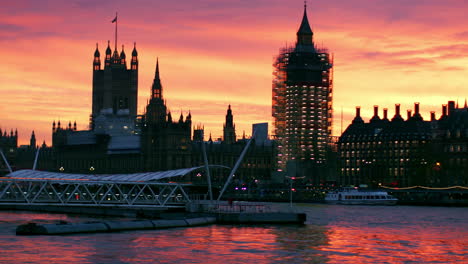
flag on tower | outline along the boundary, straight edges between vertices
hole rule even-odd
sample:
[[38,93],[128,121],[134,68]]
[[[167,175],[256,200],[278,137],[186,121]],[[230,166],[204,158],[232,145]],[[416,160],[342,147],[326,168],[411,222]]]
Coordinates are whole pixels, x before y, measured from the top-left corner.
[[117,22],[117,14],[116,17],[110,22],[114,23]]

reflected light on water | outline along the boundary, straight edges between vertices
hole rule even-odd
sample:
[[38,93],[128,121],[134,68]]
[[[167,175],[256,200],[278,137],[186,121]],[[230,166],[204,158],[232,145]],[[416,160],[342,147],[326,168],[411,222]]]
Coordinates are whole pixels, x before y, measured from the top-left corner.
[[439,230],[419,228],[413,226],[409,227],[403,227],[398,229],[382,227],[349,228],[340,226],[332,226],[326,233],[328,240],[328,244],[318,247],[319,250],[324,252],[330,263],[373,263],[384,261],[387,263],[400,263],[404,262],[419,263],[462,263],[467,260],[467,255],[468,241],[460,237],[466,237],[467,233],[463,234],[457,233],[456,229],[452,230]]
[[0,255],[0,263],[193,263],[211,263],[232,264],[294,263],[465,263],[468,255],[468,229],[466,225],[467,213],[466,208],[396,207],[363,207],[309,206],[303,208],[308,214],[308,224],[303,226],[291,225],[211,225],[197,227],[103,233],[54,236],[15,236],[15,227],[32,220],[45,223],[58,221],[81,222],[100,219],[53,214],[12,212],[0,212],[0,239],[7,242],[2,244]]

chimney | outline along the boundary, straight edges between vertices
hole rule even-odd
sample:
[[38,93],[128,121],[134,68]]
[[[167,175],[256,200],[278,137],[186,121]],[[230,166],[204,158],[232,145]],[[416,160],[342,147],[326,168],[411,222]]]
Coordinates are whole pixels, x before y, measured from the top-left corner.
[[407,119],[408,121],[411,117],[411,112],[412,112],[409,108],[407,111]]
[[420,114],[419,113],[419,102],[416,102],[414,105],[415,116],[416,115]]
[[389,109],[385,108],[383,110],[383,115],[384,115],[383,119],[388,119],[388,110]]
[[447,115],[450,115],[453,111],[455,108],[455,101],[449,101],[448,104],[448,110]]
[[356,106],[356,117],[360,117],[360,106]]
[[447,105],[443,104],[442,107],[442,117],[446,116],[447,114]]
[[378,117],[378,105],[374,105],[374,117]]
[[435,121],[436,120],[435,111],[431,111],[430,113],[431,117],[431,121]]
[[400,114],[400,104],[395,104],[395,116],[399,116]]

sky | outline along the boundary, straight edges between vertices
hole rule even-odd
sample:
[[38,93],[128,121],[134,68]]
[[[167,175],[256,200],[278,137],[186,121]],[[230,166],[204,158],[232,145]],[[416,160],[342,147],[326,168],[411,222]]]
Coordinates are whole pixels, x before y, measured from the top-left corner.
[[[135,41],[139,56],[139,86],[138,111],[142,114],[150,93],[157,58],[159,58],[161,79],[168,107],[174,117],[191,112],[194,126],[202,125],[205,129],[205,136],[212,134],[213,139],[221,137],[227,108],[231,103],[238,137],[251,134],[252,123],[268,122],[271,130],[271,94],[273,59],[282,47],[294,44],[303,13],[303,0],[240,0],[234,1],[206,0],[189,1],[139,0],[134,1],[120,0],[15,0],[0,4],[0,126],[2,130],[18,129],[20,144],[28,144],[33,129],[39,142],[45,141],[50,146],[52,122],[60,120],[62,124],[76,121],[79,130],[88,129],[92,98],[92,63],[96,42],[103,56],[108,40],[114,45],[114,26],[111,22],[117,11],[119,24],[118,48],[123,45],[128,57]],[[330,0],[326,1],[308,1],[307,6],[309,21],[314,32],[314,41],[318,46],[327,48],[334,56],[333,135],[339,136],[353,118],[356,105],[361,107],[361,116],[367,121],[373,114],[373,106],[378,104],[381,117],[383,108],[388,108],[390,117],[394,116],[394,105],[399,102],[404,118],[407,109],[412,109],[415,102],[420,102],[423,118],[429,119],[430,111],[436,111],[437,117],[441,115],[441,105],[452,99],[463,106],[468,90],[468,22],[468,2],[461,0]]]

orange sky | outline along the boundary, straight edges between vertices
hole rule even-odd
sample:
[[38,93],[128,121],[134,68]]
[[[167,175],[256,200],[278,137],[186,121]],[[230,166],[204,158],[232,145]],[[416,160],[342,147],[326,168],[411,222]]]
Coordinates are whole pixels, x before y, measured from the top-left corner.
[[[60,120],[64,123],[77,120],[78,129],[86,129],[91,108],[92,58],[97,41],[102,55],[108,40],[114,41],[114,25],[110,22],[119,11],[119,47],[123,44],[128,55],[135,40],[139,54],[139,112],[142,112],[149,94],[157,57],[159,57],[164,96],[174,117],[191,110],[194,125],[201,124],[205,126],[205,135],[212,133],[214,138],[220,137],[228,103],[232,106],[238,137],[245,130],[249,136],[252,123],[271,121],[271,87],[273,58],[285,44],[293,44],[303,11],[303,1],[259,0],[218,1],[214,0],[182,1],[143,0],[137,1],[88,1],[19,0],[0,5],[0,94],[0,128],[8,130],[18,128],[21,144],[26,144],[34,128],[39,142],[43,140],[50,144],[52,120]],[[371,117],[374,105],[389,108],[389,117],[393,116],[395,103],[401,103],[403,117],[407,109],[413,109],[413,102],[420,102],[423,118],[428,119],[430,110],[440,115],[441,105],[450,100],[459,100],[461,106],[467,96],[468,34],[466,12],[468,5],[465,1],[412,0],[331,0],[326,2],[309,1],[308,13],[316,44],[329,48],[335,57],[334,124],[334,135],[340,135],[340,113],[343,108],[343,130],[352,118],[357,105],[362,106],[362,115],[366,121]]]

